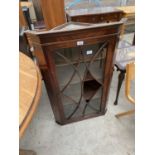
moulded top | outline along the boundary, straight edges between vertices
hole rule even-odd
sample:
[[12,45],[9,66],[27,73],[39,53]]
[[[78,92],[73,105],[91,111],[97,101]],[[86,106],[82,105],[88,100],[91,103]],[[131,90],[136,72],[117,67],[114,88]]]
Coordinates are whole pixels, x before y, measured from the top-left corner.
[[59,26],[56,27],[50,30],[40,31],[35,30],[31,31],[33,30],[29,31],[31,30],[25,31],[29,33],[38,35],[41,34],[53,33],[57,32],[72,31],[76,30],[85,29],[96,27],[96,28],[99,27],[103,27],[110,26],[115,25],[113,26],[123,24],[123,22],[125,22],[123,18],[121,21],[114,22],[108,23],[102,23],[92,24],[88,23],[74,22],[68,22]]

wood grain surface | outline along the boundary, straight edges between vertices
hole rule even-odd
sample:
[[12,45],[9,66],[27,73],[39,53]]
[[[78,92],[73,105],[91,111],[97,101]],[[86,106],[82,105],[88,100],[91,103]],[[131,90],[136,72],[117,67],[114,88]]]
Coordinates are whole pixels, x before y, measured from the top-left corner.
[[22,136],[30,121],[31,120],[34,113],[38,104],[39,99],[41,94],[41,76],[38,68],[32,60],[28,57],[22,53],[20,51],[19,69],[19,74],[20,78],[19,83],[20,84],[19,89],[19,121],[20,133],[20,137]]
[[50,29],[57,26],[62,24],[66,22],[64,6],[64,0],[41,0],[40,3],[41,1],[41,6],[43,14],[45,24],[47,29]]

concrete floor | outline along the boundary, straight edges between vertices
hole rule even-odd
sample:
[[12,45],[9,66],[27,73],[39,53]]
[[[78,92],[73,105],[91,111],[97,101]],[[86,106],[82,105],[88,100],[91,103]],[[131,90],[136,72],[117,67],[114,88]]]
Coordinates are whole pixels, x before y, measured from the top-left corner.
[[[129,103],[126,98],[124,92],[124,82],[120,94],[119,102],[118,106],[114,106],[113,103],[115,98],[116,92],[117,80],[118,72],[114,71],[113,79],[112,80],[109,98],[108,103],[108,110],[105,116],[102,116],[82,121],[70,124],[63,126],[61,126],[55,123],[53,114],[45,88],[43,83],[43,90],[41,99],[36,113],[34,116],[32,121],[26,131],[23,137],[20,141],[20,148],[25,149],[37,151],[37,155],[134,155],[135,149],[135,134],[134,136],[135,130],[135,119],[134,115],[126,116],[119,119],[115,118],[115,114],[129,110],[135,107]],[[132,94],[134,95],[134,84],[133,82]],[[129,42],[131,39],[127,37]]]

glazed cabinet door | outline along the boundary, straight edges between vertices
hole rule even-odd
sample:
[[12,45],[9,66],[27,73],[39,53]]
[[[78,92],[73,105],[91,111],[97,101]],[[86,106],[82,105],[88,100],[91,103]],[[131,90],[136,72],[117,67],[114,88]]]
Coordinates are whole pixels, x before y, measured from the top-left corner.
[[60,112],[64,114],[64,119],[66,122],[70,122],[103,114],[104,111],[103,106],[105,108],[103,99],[104,77],[105,63],[107,52],[108,43],[105,40],[105,42],[90,44],[92,45],[86,45],[68,48],[63,48],[54,50],[51,55],[49,61],[54,61],[55,67],[56,77],[58,85],[59,93],[56,97],[60,97],[61,103],[63,108]]

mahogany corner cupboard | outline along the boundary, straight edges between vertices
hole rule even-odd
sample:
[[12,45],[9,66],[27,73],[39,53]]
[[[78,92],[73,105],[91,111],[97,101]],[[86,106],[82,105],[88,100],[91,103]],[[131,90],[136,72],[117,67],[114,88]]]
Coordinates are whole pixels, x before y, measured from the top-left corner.
[[56,122],[62,125],[65,124],[97,116],[104,115],[106,111],[106,107],[113,70],[113,62],[116,48],[123,23],[120,20],[120,22],[96,24],[90,24],[70,22],[57,27],[51,30],[45,31],[27,31],[26,35],[31,46],[33,46],[34,52],[39,64],[46,87],[55,118]]

